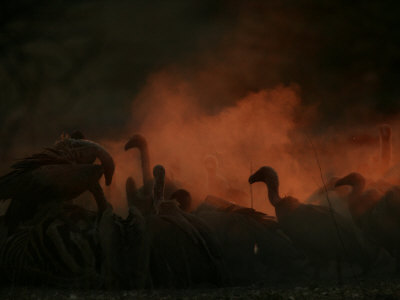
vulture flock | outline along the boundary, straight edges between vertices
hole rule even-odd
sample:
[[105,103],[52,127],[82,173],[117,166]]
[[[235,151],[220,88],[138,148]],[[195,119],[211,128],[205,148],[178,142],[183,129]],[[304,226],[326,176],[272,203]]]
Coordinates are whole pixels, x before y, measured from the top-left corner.
[[[195,208],[189,191],[180,183],[166,177],[166,170],[161,164],[151,167],[146,139],[137,133],[125,144],[125,151],[137,147],[141,156],[143,184],[140,188],[130,176],[126,181],[126,200],[129,210],[127,217],[123,218],[113,212],[113,199],[107,199],[98,181],[104,176],[106,186],[111,184],[115,167],[113,159],[107,150],[97,143],[88,140],[79,132],[63,136],[52,146],[39,153],[18,161],[12,165],[12,171],[0,178],[0,201],[10,201],[8,209],[0,218],[0,284],[45,285],[68,287],[123,289],[213,287],[262,283],[280,284],[327,279],[340,281],[368,276],[392,276],[400,273],[400,195],[399,166],[390,167],[391,153],[391,128],[385,124],[381,129],[381,158],[383,173],[381,180],[373,181],[358,173],[351,173],[341,178],[334,177],[321,189],[302,201],[291,196],[281,196],[279,189],[279,176],[272,166],[263,166],[248,178],[249,184],[265,183],[270,203],[275,208],[276,217],[237,204],[228,196],[236,191],[228,185],[225,193],[208,195],[200,205]],[[93,211],[75,204],[72,200],[87,190],[92,194],[97,210]],[[215,174],[216,162],[211,158],[206,158],[209,178],[218,178]],[[238,198],[244,197],[238,190]],[[342,186],[348,186],[344,192]]]

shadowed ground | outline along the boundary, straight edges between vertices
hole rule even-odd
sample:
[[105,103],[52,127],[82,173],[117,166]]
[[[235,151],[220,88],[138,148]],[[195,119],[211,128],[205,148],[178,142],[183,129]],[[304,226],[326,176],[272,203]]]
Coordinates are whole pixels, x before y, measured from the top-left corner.
[[288,286],[272,287],[260,285],[256,285],[247,287],[241,287],[214,289],[169,290],[145,291],[121,291],[109,292],[82,290],[63,290],[31,288],[3,288],[0,292],[0,298],[5,300],[12,299],[75,299],[142,299],[249,299],[344,299],[400,299],[400,280],[392,280],[383,282],[369,281],[347,284],[339,287],[334,285],[304,286]]

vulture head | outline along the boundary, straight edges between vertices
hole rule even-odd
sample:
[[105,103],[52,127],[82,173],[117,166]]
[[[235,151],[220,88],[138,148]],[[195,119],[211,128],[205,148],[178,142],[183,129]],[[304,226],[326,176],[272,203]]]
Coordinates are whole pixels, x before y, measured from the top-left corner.
[[165,168],[161,165],[156,165],[153,169],[153,175],[156,181],[159,180],[164,180],[165,176]]
[[258,182],[264,182],[266,185],[268,189],[268,197],[272,205],[275,206],[279,203],[280,203],[281,199],[279,195],[279,181],[278,176],[275,170],[271,167],[267,166],[263,166],[250,176],[248,180],[250,184],[252,184]]
[[125,145],[124,149],[126,151],[133,148],[138,148],[139,151],[141,156],[142,173],[143,179],[143,184],[148,183],[146,182],[151,182],[152,178],[151,174],[150,161],[148,146],[145,137],[139,134],[134,134],[128,141]]
[[142,148],[147,147],[147,143],[145,137],[139,134],[136,134],[132,136],[125,145],[125,147],[124,147],[126,151],[132,148]]
[[348,185],[353,187],[353,189],[356,188],[362,190],[364,189],[366,183],[365,179],[361,174],[354,172],[353,172],[342,178],[337,180],[335,184],[335,187],[344,186],[344,185]]
[[73,131],[70,135],[71,138],[76,139],[85,139],[85,137],[83,133],[79,130],[74,130],[76,131]]
[[278,186],[279,184],[278,176],[275,170],[272,168],[268,166],[263,166],[250,176],[248,180],[250,184],[252,184],[256,182],[263,182],[267,184],[268,186],[271,185]]
[[181,210],[188,212],[190,211],[191,203],[192,201],[190,193],[184,189],[179,189],[173,193],[170,197],[170,200],[176,200],[179,204]]
[[[61,158],[66,160],[70,164],[93,164],[97,158],[100,162],[104,172],[105,181],[106,185],[110,185],[112,181],[113,173],[114,175],[115,166],[114,162],[110,154],[100,145],[92,141],[82,139],[70,138],[66,138],[62,138],[60,141],[56,142],[53,153],[57,155]],[[53,149],[49,149],[50,151]]]

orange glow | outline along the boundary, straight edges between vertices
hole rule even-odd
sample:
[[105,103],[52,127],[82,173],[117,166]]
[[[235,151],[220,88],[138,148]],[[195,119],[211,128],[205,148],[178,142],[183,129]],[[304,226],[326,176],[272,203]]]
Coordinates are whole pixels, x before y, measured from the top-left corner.
[[[312,121],[313,109],[305,110],[295,87],[289,86],[249,93],[233,105],[212,114],[199,102],[193,85],[183,80],[177,80],[163,72],[152,77],[133,104],[133,118],[143,120],[139,128],[132,126],[126,135],[117,141],[101,141],[115,158],[117,166],[114,184],[109,192],[116,207],[123,211],[125,206],[125,179],[132,175],[139,187],[142,183],[139,156],[136,150],[124,151],[123,146],[130,136],[135,133],[141,133],[146,137],[149,146],[151,165],[160,164],[164,165],[168,176],[189,191],[197,204],[203,200],[208,193],[207,175],[205,167],[205,159],[210,155],[216,158],[218,166],[217,175],[225,180],[229,186],[240,191],[246,198],[240,204],[250,207],[250,192],[247,180],[250,174],[250,163],[254,171],[263,165],[269,165],[275,168],[280,176],[281,188],[281,195],[292,195],[302,200],[322,185],[315,155],[304,130],[306,123],[297,121],[299,112],[307,114],[308,123]],[[358,143],[357,137],[358,131],[331,132],[321,137],[311,137],[319,156],[324,176],[342,176],[351,171],[360,171],[370,177],[379,177],[379,131],[375,127],[366,132],[372,137],[361,136],[368,142]],[[271,214],[275,213],[267,199],[266,186],[257,183],[253,186],[254,208]],[[362,135],[367,130],[361,130]]]

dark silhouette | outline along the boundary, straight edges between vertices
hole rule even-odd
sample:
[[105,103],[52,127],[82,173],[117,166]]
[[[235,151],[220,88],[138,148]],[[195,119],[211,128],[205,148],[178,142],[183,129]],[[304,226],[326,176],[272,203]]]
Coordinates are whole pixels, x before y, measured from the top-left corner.
[[[128,198],[128,202],[133,203],[144,214],[149,214],[154,207],[151,202],[152,202],[152,198],[153,178],[151,174],[150,165],[150,157],[147,142],[143,136],[139,134],[134,134],[130,139],[125,146],[125,151],[133,148],[137,148],[140,153],[142,169],[143,186],[139,188],[133,187],[134,181],[130,176],[126,182],[126,194]],[[172,182],[168,179],[166,179],[165,190],[165,194],[167,198],[178,188],[175,183]]]
[[365,249],[359,241],[359,238],[355,232],[354,228],[350,222],[338,214],[330,211],[325,207],[300,203],[298,199],[290,196],[280,197],[279,192],[279,181],[278,176],[274,169],[270,167],[264,166],[249,177],[249,183],[264,182],[268,188],[268,196],[269,200],[274,207],[279,224],[285,232],[301,250],[305,252],[312,261],[318,276],[320,267],[324,261],[336,260],[338,269],[338,274],[339,282],[341,279],[341,261],[345,261],[358,264],[365,270],[368,268],[370,261]]
[[[223,255],[232,284],[247,284],[265,280],[269,282],[281,282],[285,280],[289,280],[298,274],[304,265],[304,258],[293,246],[287,236],[283,234],[274,218],[250,208],[243,207],[223,199],[212,196],[208,196],[205,201],[192,213],[205,222],[216,234],[222,246]],[[184,190],[179,190],[170,197],[177,201],[181,207],[192,207],[187,203],[191,201],[190,193]]]
[[151,246],[150,263],[151,281],[154,286],[161,287],[187,287],[199,285],[210,284],[220,286],[226,282],[226,278],[222,254],[219,244],[213,233],[209,227],[197,217],[183,212],[176,201],[164,200],[163,189],[164,191],[165,170],[162,166],[158,165],[153,169],[154,181],[153,196],[154,214],[148,216],[147,221]]
[[363,176],[358,173],[351,173],[336,182],[336,186],[348,185],[353,188],[348,198],[348,206],[354,220],[359,227],[373,240],[392,254],[397,259],[396,272],[400,274],[400,187],[394,186],[383,192],[375,188],[371,188],[365,189],[366,182]]
[[[14,170],[0,178],[0,200],[12,199],[9,207],[5,215],[5,221],[10,230],[23,221],[27,220],[35,213],[39,206],[51,204],[58,205],[58,204],[72,199],[83,193],[92,182],[93,178],[98,179],[104,174],[107,185],[111,183],[114,170],[114,163],[109,153],[101,146],[93,142],[86,140],[77,140],[66,137],[57,142],[52,148],[48,148],[44,151],[21,160],[16,163],[12,166]],[[96,158],[99,158],[101,165],[92,165]]]

